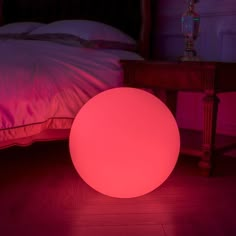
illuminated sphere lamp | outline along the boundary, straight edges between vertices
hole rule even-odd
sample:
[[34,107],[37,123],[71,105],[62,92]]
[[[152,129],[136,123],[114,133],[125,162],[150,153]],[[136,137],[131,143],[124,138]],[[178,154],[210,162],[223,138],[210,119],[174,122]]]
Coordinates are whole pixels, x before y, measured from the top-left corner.
[[73,164],[78,173],[81,177],[90,187],[103,194],[111,197],[124,198],[130,198],[144,195],[152,191],[162,184],[168,178],[175,166],[178,158],[180,147],[180,137],[178,127],[174,117],[165,104],[152,94],[141,89],[122,87],[107,90],[98,94],[89,100],[79,111],[72,125],[69,140],[69,148]]

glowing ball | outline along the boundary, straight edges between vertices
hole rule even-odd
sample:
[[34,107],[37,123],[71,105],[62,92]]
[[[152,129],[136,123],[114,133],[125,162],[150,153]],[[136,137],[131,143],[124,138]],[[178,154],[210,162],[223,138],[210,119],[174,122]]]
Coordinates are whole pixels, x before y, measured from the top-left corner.
[[81,109],[78,113],[72,125],[69,141],[70,152],[73,164],[78,173],[85,182],[94,189],[103,194],[114,197],[123,198],[129,198],[143,195],[152,191],[162,184],[168,177],[174,168],[178,158],[180,147],[180,140],[179,131],[174,117],[165,104],[152,94],[140,89],[122,87],[108,90],[100,93],[88,101]]

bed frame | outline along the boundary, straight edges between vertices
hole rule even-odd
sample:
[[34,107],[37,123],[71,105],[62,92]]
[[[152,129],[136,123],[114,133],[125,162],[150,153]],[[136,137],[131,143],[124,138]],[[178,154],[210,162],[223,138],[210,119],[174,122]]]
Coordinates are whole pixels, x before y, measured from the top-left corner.
[[24,21],[32,21],[48,23],[56,20],[75,19],[79,19],[96,20],[116,27],[128,34],[138,41],[138,50],[141,55],[146,58],[149,58],[150,54],[150,39],[152,15],[153,4],[157,1],[153,0],[41,0],[37,1],[29,0],[0,0],[1,7],[2,11],[0,15],[1,24]]

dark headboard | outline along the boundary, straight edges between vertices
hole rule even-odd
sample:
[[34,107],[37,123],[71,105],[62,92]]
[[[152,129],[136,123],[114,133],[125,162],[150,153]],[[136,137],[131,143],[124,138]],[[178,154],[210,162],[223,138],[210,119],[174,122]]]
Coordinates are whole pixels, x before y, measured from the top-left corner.
[[145,57],[149,57],[150,47],[151,17],[151,12],[153,0],[37,0],[3,0],[2,12],[3,24],[22,21],[32,21],[48,23],[56,20],[75,19],[83,19],[99,21],[117,27],[134,38],[139,41],[139,53]]

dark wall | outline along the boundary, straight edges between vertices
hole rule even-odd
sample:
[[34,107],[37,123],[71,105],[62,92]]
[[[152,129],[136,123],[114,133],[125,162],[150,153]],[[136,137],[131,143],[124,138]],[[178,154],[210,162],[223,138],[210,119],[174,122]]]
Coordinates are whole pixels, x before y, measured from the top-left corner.
[[[92,0],[41,0],[37,1],[31,0],[5,0],[3,6],[3,13],[4,23],[9,23],[19,21],[32,21],[43,22],[48,23],[56,20],[73,19],[83,19],[98,20],[113,25],[127,33],[131,33],[131,34],[135,39],[139,39],[141,21],[140,4],[139,0]],[[129,13],[132,12],[132,15]]]

